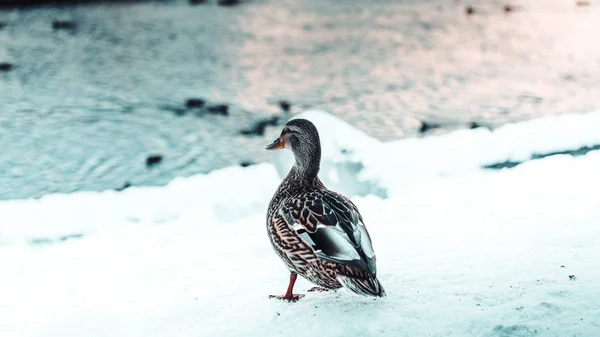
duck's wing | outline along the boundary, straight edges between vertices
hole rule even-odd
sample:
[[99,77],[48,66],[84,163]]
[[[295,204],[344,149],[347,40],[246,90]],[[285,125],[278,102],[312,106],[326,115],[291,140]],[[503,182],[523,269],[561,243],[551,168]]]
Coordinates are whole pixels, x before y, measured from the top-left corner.
[[306,243],[311,245],[319,258],[345,266],[351,269],[372,275],[376,275],[375,255],[369,234],[355,205],[348,199],[337,193],[327,191],[325,192],[308,192],[288,200],[284,213],[285,220]]

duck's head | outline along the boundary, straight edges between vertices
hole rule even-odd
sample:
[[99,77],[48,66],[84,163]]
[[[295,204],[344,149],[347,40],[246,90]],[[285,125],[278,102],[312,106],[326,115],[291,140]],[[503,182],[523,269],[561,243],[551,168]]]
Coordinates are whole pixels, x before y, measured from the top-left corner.
[[266,146],[267,150],[291,149],[295,158],[295,167],[297,171],[311,173],[316,170],[318,172],[321,156],[321,148],[319,135],[317,129],[313,123],[305,119],[292,119],[286,124],[278,138]]

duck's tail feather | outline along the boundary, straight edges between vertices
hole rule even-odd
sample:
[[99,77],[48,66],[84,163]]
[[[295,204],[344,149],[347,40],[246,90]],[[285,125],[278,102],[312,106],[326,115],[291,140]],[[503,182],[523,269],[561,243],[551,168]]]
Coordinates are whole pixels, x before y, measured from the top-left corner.
[[361,295],[368,296],[372,296],[383,297],[387,295],[383,287],[375,275],[371,275],[366,278],[356,278],[349,276],[342,275],[338,275],[337,277],[339,281],[343,286],[356,293]]

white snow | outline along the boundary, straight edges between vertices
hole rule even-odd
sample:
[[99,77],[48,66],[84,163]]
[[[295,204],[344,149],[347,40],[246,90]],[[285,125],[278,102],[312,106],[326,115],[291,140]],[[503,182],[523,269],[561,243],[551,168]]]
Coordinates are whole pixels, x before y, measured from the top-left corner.
[[[356,157],[364,162],[365,175],[377,180],[389,192],[386,200],[373,195],[353,197],[367,224],[377,256],[378,275],[389,296],[382,299],[362,298],[343,289],[337,292],[305,293],[312,285],[300,278],[294,292],[307,294],[297,304],[268,299],[268,294],[284,294],[289,274],[268,243],[264,220],[267,204],[280,179],[274,165],[264,164],[246,168],[233,167],[200,176],[176,180],[162,188],[131,188],[122,192],[84,193],[46,196],[38,200],[0,201],[0,337],[34,337],[272,336],[600,336],[600,177],[600,150],[580,156],[557,155],[525,163],[508,170],[481,170],[480,165],[498,161],[523,159],[534,153],[595,145],[594,130],[599,130],[599,112],[576,116],[565,116],[510,125],[492,132],[481,130],[461,131],[445,136],[360,147],[365,138],[353,144]],[[335,133],[337,120],[329,120],[329,136],[323,131],[324,145]],[[346,128],[349,139],[340,132],[340,141],[365,137]],[[330,162],[346,160],[334,157],[324,150]],[[78,238],[63,238],[72,234],[83,234]],[[347,178],[340,173],[340,185]]]

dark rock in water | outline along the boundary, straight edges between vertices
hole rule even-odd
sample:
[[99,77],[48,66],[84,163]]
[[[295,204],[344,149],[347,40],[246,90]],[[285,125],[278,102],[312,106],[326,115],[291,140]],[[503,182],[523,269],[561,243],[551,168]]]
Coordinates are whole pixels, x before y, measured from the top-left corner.
[[121,191],[122,191],[132,186],[133,185],[129,182],[125,182],[122,187],[116,188],[115,190],[120,192]]
[[574,275],[569,275],[569,279],[574,281],[575,279],[576,281],[576,276]]
[[565,268],[565,266],[563,265],[559,266],[562,268]]
[[421,127],[419,128],[419,132],[422,133],[424,133],[430,130],[432,130],[440,127],[440,125],[435,123],[425,122],[427,121],[422,121],[421,123]]
[[205,105],[205,100],[196,98],[191,98],[186,101],[186,108],[190,109],[193,108],[203,108]]
[[218,0],[217,4],[220,6],[233,6],[238,4],[242,1],[238,0]]
[[467,6],[465,9],[465,13],[468,15],[470,15],[474,14],[474,8],[471,6]]
[[284,100],[279,102],[279,105],[283,111],[288,112],[290,110],[291,106],[292,105],[288,102]]
[[487,169],[494,169],[498,170],[503,169],[508,169],[513,168],[523,163],[524,162],[508,161],[504,161],[506,162],[502,162],[488,165],[482,166],[482,168]]
[[[560,151],[556,151],[545,153],[533,153],[528,160],[537,160],[542,159],[546,157],[558,155],[562,155],[581,156],[586,154],[592,151],[600,150],[600,144],[596,145],[586,146],[576,149]],[[519,165],[523,163],[523,162],[506,161],[506,162],[482,166],[483,169],[495,169],[512,168]]]
[[480,124],[476,122],[472,122],[468,124],[470,129],[474,129],[482,127],[486,127],[487,129],[487,127]]
[[211,106],[207,107],[207,112],[215,114],[228,115],[229,113],[228,109],[229,109],[227,105],[213,105],[215,106]]
[[556,155],[562,155],[581,156],[586,154],[592,151],[600,150],[600,144],[589,146],[584,146],[577,149],[566,150],[562,151],[555,151],[547,153],[533,153],[530,158],[534,160]]
[[71,30],[75,28],[75,24],[73,21],[53,20],[52,23],[52,28],[55,30]]
[[242,130],[241,133],[243,135],[264,135],[265,130],[267,126],[275,126],[278,124],[279,118],[278,116],[272,116],[270,118],[258,121],[255,125],[250,128]]
[[250,161],[242,161],[241,163],[240,161],[240,166],[243,167],[247,167],[253,165],[254,165],[254,163]]
[[162,161],[163,157],[162,155],[152,155],[146,158],[146,165],[147,167],[151,167],[158,164]]
[[514,8],[509,4],[505,4],[503,8],[504,12],[508,13],[513,11]]
[[0,71],[6,72],[11,70],[13,67],[13,65],[9,63],[2,62],[1,64],[0,62]]
[[189,4],[192,5],[204,4],[207,1],[203,0],[189,0]]

